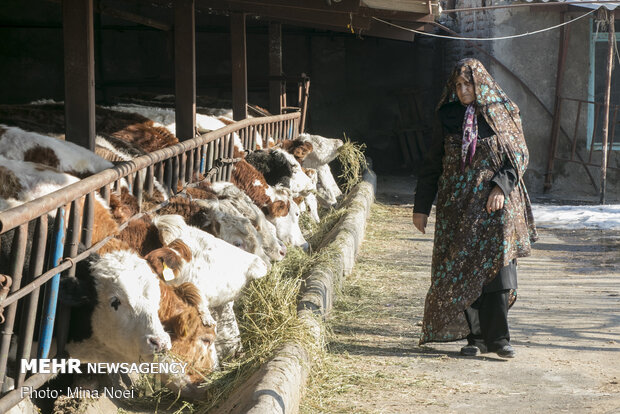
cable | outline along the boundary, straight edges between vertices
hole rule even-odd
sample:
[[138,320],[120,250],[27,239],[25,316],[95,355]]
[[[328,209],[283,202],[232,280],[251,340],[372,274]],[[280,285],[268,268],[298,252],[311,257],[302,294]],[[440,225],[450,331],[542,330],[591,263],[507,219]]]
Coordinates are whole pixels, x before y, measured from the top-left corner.
[[604,4],[618,4],[619,0],[586,0],[568,1],[558,0],[557,2],[549,3],[546,2],[542,3],[530,3],[508,4],[489,6],[476,7],[452,9],[442,9],[440,13],[456,13],[472,11],[487,11],[491,10],[512,8],[529,7],[554,7],[562,5]]
[[577,21],[597,11],[593,10],[589,12],[569,21],[547,28],[515,35],[491,38],[460,37],[458,36],[440,35],[421,31],[397,25],[393,23],[375,17],[371,17],[375,20],[402,30],[413,32],[420,35],[424,35],[432,37],[443,38],[457,40],[486,41],[502,40],[518,38],[536,34],[552,30],[557,28]]

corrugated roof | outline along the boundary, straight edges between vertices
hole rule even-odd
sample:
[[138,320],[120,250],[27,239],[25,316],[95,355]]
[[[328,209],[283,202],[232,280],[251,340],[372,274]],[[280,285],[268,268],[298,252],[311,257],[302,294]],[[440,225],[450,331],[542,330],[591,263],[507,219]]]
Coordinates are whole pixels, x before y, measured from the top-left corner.
[[615,10],[619,5],[620,7],[620,2],[606,2],[588,3],[584,2],[589,0],[585,0],[582,4],[580,0],[525,0],[526,2],[531,3],[546,3],[550,2],[557,3],[570,3],[571,6],[592,9],[598,9],[603,6],[609,10]]

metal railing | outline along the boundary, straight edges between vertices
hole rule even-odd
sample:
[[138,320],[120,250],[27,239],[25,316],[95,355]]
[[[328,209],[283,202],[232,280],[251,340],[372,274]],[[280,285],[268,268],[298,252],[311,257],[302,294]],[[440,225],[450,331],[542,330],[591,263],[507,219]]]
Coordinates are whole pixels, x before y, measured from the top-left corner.
[[[552,180],[553,168],[555,160],[580,164],[583,166],[594,188],[598,191],[598,187],[589,167],[601,169],[602,163],[601,157],[594,156],[594,152],[601,152],[603,143],[599,140],[603,126],[602,115],[604,104],[599,102],[565,97],[560,97],[558,103],[558,119],[562,119],[562,115],[570,111],[574,114],[574,123],[568,132],[561,131],[558,127],[551,139],[557,143],[560,135],[564,135],[568,141],[569,147],[564,146],[561,150],[556,143],[550,155],[550,161],[547,173],[547,180],[550,188]],[[609,106],[610,115],[609,134],[606,169],[614,171],[620,171],[620,167],[609,165],[612,150],[618,146],[619,140],[615,138],[616,131],[620,130],[617,126],[620,122],[620,106],[616,105]]]
[[[130,191],[137,199],[141,212],[144,202],[144,195],[153,196],[155,179],[159,181],[170,194],[176,194],[181,188],[206,176],[211,181],[230,180],[233,166],[219,160],[233,157],[234,134],[238,134],[244,149],[255,150],[258,133],[265,139],[270,136],[276,143],[298,137],[301,115],[296,113],[243,120],[170,147],[164,148],[100,172],[45,196],[11,209],[0,212],[0,236],[5,240],[12,240],[8,277],[12,282],[9,294],[2,300],[0,295],[0,310],[5,316],[0,328],[0,412],[5,412],[23,399],[20,392],[21,387],[39,388],[54,375],[40,373],[29,376],[20,372],[20,359],[30,359],[37,317],[42,318],[37,357],[47,359],[52,339],[53,326],[58,358],[66,357],[65,344],[67,340],[70,313],[68,308],[61,306],[55,318],[58,293],[58,283],[62,272],[69,276],[75,276],[75,264],[103,246],[114,235],[107,235],[93,244],[95,193],[109,201],[111,193],[120,193],[122,179],[126,181]],[[8,354],[15,349],[16,358],[13,365],[9,366]],[[46,297],[41,307],[39,298],[42,288],[46,290]],[[49,225],[53,225],[51,245],[48,241]],[[127,226],[129,221],[119,225],[119,231]],[[87,250],[79,252],[78,248],[81,243]],[[154,211],[166,202],[150,208]],[[144,215],[138,212],[131,220]],[[19,316],[19,326],[14,325]],[[22,272],[26,263],[27,273]],[[42,316],[38,311],[46,309]],[[55,212],[54,219],[49,215]]]

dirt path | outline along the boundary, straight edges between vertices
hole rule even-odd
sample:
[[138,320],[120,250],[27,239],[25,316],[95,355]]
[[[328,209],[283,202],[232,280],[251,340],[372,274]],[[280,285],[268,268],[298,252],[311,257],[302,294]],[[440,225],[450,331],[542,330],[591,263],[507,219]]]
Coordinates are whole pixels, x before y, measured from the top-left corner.
[[418,347],[424,297],[429,284],[434,220],[425,236],[415,232],[411,224],[412,182],[406,178],[379,179],[378,204],[374,205],[354,274],[347,280],[330,319],[331,331],[328,354],[322,372],[312,378],[301,410],[305,413],[447,413],[493,412],[560,413],[620,413],[620,232],[582,231],[543,231],[532,256],[519,262],[519,299],[509,315],[512,340],[517,352],[515,360],[505,360],[491,354],[473,358],[461,357],[458,352],[464,341]]

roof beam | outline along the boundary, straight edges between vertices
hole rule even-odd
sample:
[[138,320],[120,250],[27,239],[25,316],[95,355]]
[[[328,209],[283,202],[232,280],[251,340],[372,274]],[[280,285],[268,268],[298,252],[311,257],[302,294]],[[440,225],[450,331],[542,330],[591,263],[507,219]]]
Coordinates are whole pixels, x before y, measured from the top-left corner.
[[423,21],[429,23],[434,21],[434,16],[430,14],[428,6],[426,4],[424,9],[420,8],[420,12],[410,12],[387,10],[364,7],[360,7],[359,11],[360,15],[370,17],[375,17],[388,20],[396,20],[408,22],[419,22]]
[[281,6],[293,9],[308,10],[315,10],[346,13],[355,13],[359,11],[360,5],[360,0],[342,0],[338,2],[331,2],[331,6],[325,0],[321,1],[322,0],[235,0],[236,3],[241,3],[249,5],[247,6],[260,5],[264,7]]
[[318,25],[325,25],[343,27],[351,25],[355,28],[359,28],[368,29],[371,20],[367,17],[354,14],[320,10],[308,10],[298,9],[282,6],[271,6],[264,4],[245,2],[234,0],[230,1],[220,0],[199,0],[200,8],[212,8],[220,10],[243,12],[264,17],[295,22],[306,22]]

